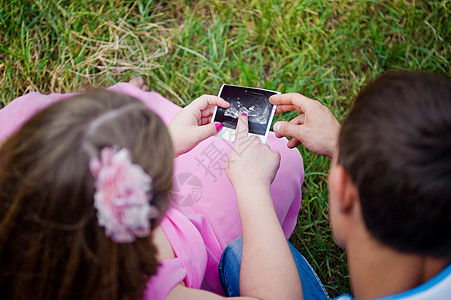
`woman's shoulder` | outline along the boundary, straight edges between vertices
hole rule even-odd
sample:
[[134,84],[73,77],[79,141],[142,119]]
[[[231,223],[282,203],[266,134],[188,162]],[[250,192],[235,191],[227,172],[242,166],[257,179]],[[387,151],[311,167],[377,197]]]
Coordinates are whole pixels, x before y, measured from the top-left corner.
[[0,139],[7,137],[14,132],[29,119],[38,112],[52,104],[68,97],[73,94],[54,94],[46,95],[36,92],[32,92],[12,100],[10,103],[0,110],[0,124],[3,124],[0,128]]
[[165,261],[163,260],[175,258],[175,255],[167,236],[166,235],[160,225],[153,230],[152,235],[152,241],[155,246],[157,249],[157,261],[160,262]]
[[194,225],[180,212],[171,207],[166,213],[159,225],[152,231],[152,240],[157,250],[157,258],[160,264],[156,274],[151,277],[147,284],[143,299],[165,299],[174,287],[181,283],[190,288],[200,288],[202,281],[204,277],[207,264],[207,255],[205,246],[199,233]]

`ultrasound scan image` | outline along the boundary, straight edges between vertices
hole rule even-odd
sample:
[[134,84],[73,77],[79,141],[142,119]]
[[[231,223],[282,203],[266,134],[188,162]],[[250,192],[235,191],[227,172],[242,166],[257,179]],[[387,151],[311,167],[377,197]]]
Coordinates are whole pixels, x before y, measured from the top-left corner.
[[218,107],[214,121],[218,121],[222,123],[224,127],[235,129],[239,117],[242,113],[246,113],[248,115],[249,125],[249,132],[254,134],[265,135],[268,124],[271,118],[271,114],[273,106],[268,100],[270,96],[276,94],[275,92],[253,88],[243,87],[228,85],[224,85],[219,96],[230,103],[230,107],[226,109]]
[[250,122],[261,124],[265,125],[267,120],[270,113],[268,106],[263,102],[257,102],[254,104],[247,107],[243,105],[240,101],[237,101],[230,104],[232,105],[224,111],[224,116],[228,116],[234,118],[238,118],[242,113],[246,113]]

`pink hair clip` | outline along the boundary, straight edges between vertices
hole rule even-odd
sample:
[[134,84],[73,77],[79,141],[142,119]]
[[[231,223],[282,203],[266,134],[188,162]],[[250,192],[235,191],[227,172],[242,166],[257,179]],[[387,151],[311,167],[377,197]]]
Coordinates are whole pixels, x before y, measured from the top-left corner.
[[100,153],[100,159],[97,157],[92,157],[89,162],[89,166],[91,173],[96,179],[95,184],[96,190],[94,194],[94,207],[96,208],[99,225],[105,228],[106,235],[114,241],[118,243],[129,243],[135,241],[136,237],[145,237],[149,235],[151,231],[151,227],[150,220],[159,216],[159,209],[155,206],[150,204],[153,196],[152,191],[152,178],[143,170],[141,166],[132,162],[130,152],[125,148],[120,149],[117,147],[104,147]]

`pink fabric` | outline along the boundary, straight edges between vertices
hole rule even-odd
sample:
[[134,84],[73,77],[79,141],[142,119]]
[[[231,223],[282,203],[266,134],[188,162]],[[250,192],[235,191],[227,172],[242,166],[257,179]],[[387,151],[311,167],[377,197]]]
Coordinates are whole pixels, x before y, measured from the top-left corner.
[[207,252],[201,235],[193,225],[189,219],[175,209],[169,209],[166,215],[161,222],[160,225],[164,231],[172,247],[176,258],[164,260],[161,264],[156,275],[151,278],[147,284],[144,299],[165,299],[172,289],[183,280],[187,287],[199,289],[204,278],[207,262]]
[[32,92],[28,94],[20,97],[11,102],[5,107],[0,110],[0,140],[10,135],[15,131],[33,115],[44,108],[58,101],[73,95],[73,94],[56,94],[44,95],[36,92]]
[[[32,92],[22,96],[10,102],[7,106],[0,110],[0,139],[4,138],[10,135],[15,131],[32,116],[39,111],[56,102],[70,97],[76,95],[75,93],[63,94],[56,93],[45,95],[36,92]],[[167,125],[175,115],[181,108],[163,97],[159,94],[155,92],[145,92],[130,84],[126,83],[119,83],[107,89],[133,96],[143,101],[150,109],[158,114]]]
[[[211,137],[201,143],[190,152],[180,156],[175,161],[173,191],[171,198],[173,206],[163,223],[163,228],[177,256],[174,260],[164,261],[160,267],[157,275],[153,277],[149,283],[145,296],[150,295],[147,299],[164,299],[173,287],[183,279],[187,286],[209,290],[219,294],[223,294],[218,278],[218,263],[223,250],[232,241],[241,234],[241,225],[234,190],[227,178],[224,168],[227,155],[231,150],[232,143],[216,137]],[[297,149],[287,149],[285,138],[277,139],[271,131],[266,142],[271,148],[280,152],[281,156],[280,168],[271,187],[271,193],[277,215],[287,238],[291,235],[296,223],[301,201],[301,187],[304,177],[302,157]],[[0,111],[0,139],[9,135],[37,111],[59,100],[72,95],[51,94],[47,96],[32,92],[15,100]],[[145,92],[127,83],[120,83],[108,89],[136,97],[142,101],[168,124],[181,108],[154,92]]]

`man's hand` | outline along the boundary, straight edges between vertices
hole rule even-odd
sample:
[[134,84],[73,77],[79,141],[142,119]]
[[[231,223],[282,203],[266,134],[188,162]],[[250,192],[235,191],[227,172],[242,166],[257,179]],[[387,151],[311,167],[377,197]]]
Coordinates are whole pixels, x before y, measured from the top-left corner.
[[341,127],[339,123],[327,107],[323,106],[320,102],[308,98],[297,93],[289,93],[287,94],[273,95],[268,99],[272,104],[277,105],[276,113],[280,113],[295,110],[302,113],[289,122],[283,121],[276,122],[273,127],[277,137],[287,136],[292,138],[287,145],[290,149],[302,144],[312,152],[332,158],[334,155],[338,139],[338,135]]

